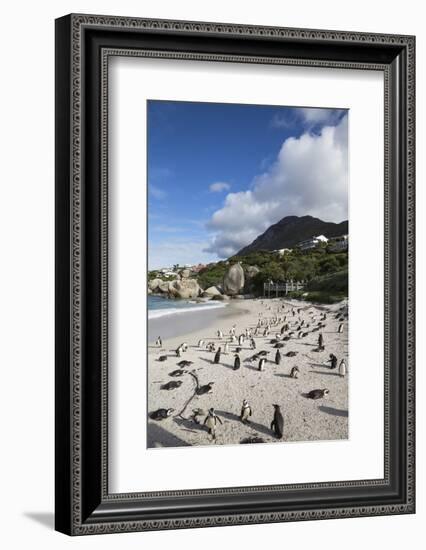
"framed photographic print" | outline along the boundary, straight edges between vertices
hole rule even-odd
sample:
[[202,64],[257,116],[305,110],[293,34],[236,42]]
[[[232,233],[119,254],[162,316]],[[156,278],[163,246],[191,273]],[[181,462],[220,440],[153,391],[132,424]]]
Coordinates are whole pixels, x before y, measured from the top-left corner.
[[414,446],[414,228],[415,38],[405,36],[72,14],[56,20],[56,530],[73,535],[415,513]]

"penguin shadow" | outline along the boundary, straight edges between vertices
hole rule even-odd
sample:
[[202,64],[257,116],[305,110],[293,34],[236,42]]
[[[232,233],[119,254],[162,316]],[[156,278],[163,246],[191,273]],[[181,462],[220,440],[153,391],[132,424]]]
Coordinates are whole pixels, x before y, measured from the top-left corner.
[[321,405],[317,408],[321,411],[331,415],[342,417],[348,417],[348,412],[347,410],[339,409],[332,407]]
[[331,376],[340,376],[338,372],[327,372],[321,371],[321,372],[313,370],[310,370],[309,372],[318,374],[322,375]]
[[203,431],[203,432],[207,431],[205,426],[201,424],[197,424],[196,422],[189,418],[186,418],[177,416],[173,418],[173,422],[177,424],[180,427],[188,431],[194,432],[195,433],[199,431]]
[[201,357],[199,357],[199,360],[203,361],[209,364],[215,364],[214,361],[214,359],[210,359]]
[[[314,367],[327,368],[328,370],[329,366],[321,363],[312,363],[309,365],[312,369]],[[313,372],[319,372],[317,371],[310,371]]]
[[290,378],[290,379],[292,378],[290,374],[281,373],[277,373],[273,376],[275,376],[283,378]]
[[261,372],[263,371],[259,371],[258,367],[256,366],[252,366],[254,365],[248,364],[246,362],[245,366],[247,369],[260,372]]
[[147,448],[165,447],[191,446],[191,444],[177,437],[173,434],[161,426],[160,425],[149,422],[147,426]]
[[272,432],[270,429],[263,425],[258,423],[251,420],[249,422],[243,423],[242,422],[239,416],[233,413],[226,411],[220,410],[216,410],[216,412],[220,417],[243,424],[249,427],[256,431],[264,434],[270,436]]

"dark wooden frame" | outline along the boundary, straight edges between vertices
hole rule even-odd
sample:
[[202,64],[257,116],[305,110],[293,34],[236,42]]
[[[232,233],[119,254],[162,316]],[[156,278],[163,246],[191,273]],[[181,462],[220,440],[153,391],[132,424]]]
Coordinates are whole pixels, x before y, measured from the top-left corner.
[[[414,496],[414,166],[415,99],[414,95],[415,39],[411,36],[386,35],[194,22],[138,19],[104,16],[70,15],[56,20],[56,448],[56,529],[72,535],[360,516],[413,513],[415,509]],[[112,55],[121,55],[202,60],[366,69],[383,71],[385,79],[385,319],[385,432],[384,436],[385,464],[383,479],[339,482],[149,493],[109,494],[107,482],[107,233],[107,82],[108,58]]]

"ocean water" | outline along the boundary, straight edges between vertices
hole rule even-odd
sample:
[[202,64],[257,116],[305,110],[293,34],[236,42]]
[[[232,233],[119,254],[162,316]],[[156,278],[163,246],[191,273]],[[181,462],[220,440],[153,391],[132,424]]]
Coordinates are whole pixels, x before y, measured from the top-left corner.
[[203,311],[209,311],[226,307],[227,304],[213,301],[202,303],[191,300],[170,299],[159,296],[148,295],[148,320],[172,316],[179,314],[200,312]]

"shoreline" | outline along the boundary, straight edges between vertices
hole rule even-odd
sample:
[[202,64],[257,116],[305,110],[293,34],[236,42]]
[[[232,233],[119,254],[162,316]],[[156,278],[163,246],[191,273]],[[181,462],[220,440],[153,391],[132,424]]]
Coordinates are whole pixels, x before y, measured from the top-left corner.
[[[166,336],[164,320],[168,317],[163,317],[159,333],[155,337],[162,336],[162,347],[148,345],[148,414],[160,408],[173,408],[175,412],[168,418],[160,422],[147,418],[147,447],[173,447],[185,445],[239,444],[250,438],[256,438],[263,442],[331,441],[348,439],[348,374],[341,378],[336,370],[331,370],[326,363],[331,352],[348,363],[348,319],[344,320],[342,333],[338,332],[339,321],[335,318],[338,311],[347,308],[347,300],[334,305],[314,304],[293,299],[279,298],[264,299],[258,298],[231,302],[227,307],[168,318],[179,318],[173,336]],[[247,328],[254,330],[259,320],[274,318],[284,312],[292,324],[313,319],[317,322],[323,314],[327,314],[326,327],[322,329],[326,350],[316,351],[319,332],[309,330],[305,338],[298,338],[294,334],[283,344],[281,365],[276,365],[274,359],[276,350],[271,343],[282,326],[282,322],[272,327],[268,335],[255,336],[256,350],[252,350],[248,342],[244,343],[240,352],[241,366],[239,370],[233,370],[236,344],[229,343],[229,330],[236,324],[236,335],[240,334]],[[213,406],[223,423],[217,426],[216,439],[212,439],[202,424],[195,423],[192,413],[195,408],[206,410]],[[284,438],[277,440],[270,428],[273,415],[273,403],[280,404],[284,420]],[[220,364],[214,364],[214,353],[198,345],[200,339],[222,347]],[[212,393],[194,396],[195,379],[188,371],[193,372],[201,385],[213,382]],[[239,417],[244,398],[248,400],[253,412],[250,423],[242,423]],[[264,370],[258,371],[258,361],[248,361],[254,354],[262,349],[269,353]],[[313,400],[304,397],[308,391],[321,388],[329,389],[330,393],[325,399]],[[182,376],[172,378],[169,374],[179,368],[178,363],[183,360],[191,361],[191,365],[183,369]],[[181,381],[180,387],[169,391],[161,388],[170,381]],[[189,349],[178,358],[174,352],[185,340]],[[290,371],[295,365],[300,369],[299,379],[290,378]],[[291,312],[293,308],[301,311],[293,318]],[[225,354],[224,345],[228,342],[229,352]],[[288,351],[297,353],[287,357]],[[164,361],[159,360],[160,356],[166,357]]]
[[159,335],[165,340],[174,339],[178,337],[183,337],[190,338],[201,329],[205,330],[212,326],[214,322],[218,322],[236,317],[248,312],[248,310],[240,307],[245,302],[241,299],[241,305],[238,301],[228,303],[219,307],[206,306],[202,309],[190,308],[184,311],[162,316],[155,318],[148,319],[148,344],[153,344]]

